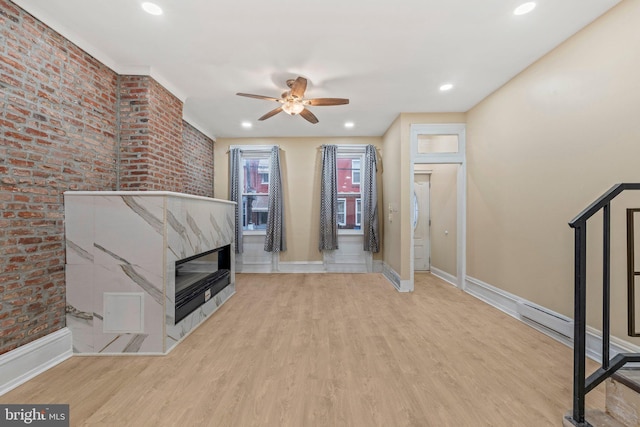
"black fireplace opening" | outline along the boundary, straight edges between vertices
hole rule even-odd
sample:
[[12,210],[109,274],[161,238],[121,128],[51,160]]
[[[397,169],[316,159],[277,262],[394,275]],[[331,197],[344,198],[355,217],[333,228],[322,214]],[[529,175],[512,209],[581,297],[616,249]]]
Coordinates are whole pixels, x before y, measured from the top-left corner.
[[229,245],[204,252],[175,262],[175,325],[225,288],[230,282],[231,247]]

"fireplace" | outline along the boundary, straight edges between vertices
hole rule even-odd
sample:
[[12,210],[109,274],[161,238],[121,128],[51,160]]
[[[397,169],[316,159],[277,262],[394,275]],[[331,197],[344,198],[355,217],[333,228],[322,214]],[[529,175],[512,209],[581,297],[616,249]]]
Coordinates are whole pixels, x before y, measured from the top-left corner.
[[[73,352],[87,354],[166,354],[221,307],[235,292],[234,214],[236,203],[199,196],[161,191],[66,191],[64,195],[65,211],[67,326],[72,330]],[[176,281],[179,295],[176,300]]]
[[175,325],[230,284],[231,245],[222,247],[201,253],[175,262]]

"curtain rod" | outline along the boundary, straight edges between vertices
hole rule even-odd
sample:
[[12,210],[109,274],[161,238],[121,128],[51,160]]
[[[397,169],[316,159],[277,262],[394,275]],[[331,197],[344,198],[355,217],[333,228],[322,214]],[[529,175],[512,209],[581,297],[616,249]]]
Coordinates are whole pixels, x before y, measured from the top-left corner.
[[285,151],[278,145],[273,144],[275,145],[257,145],[253,146],[249,145],[231,145],[229,149],[226,150],[227,155],[229,153],[231,149],[238,148],[239,148],[243,151],[262,151],[271,150],[272,147],[277,147],[281,151]]
[[366,147],[368,145],[372,145],[377,149],[375,150],[381,151],[381,149],[372,144],[324,144],[320,146],[315,147],[317,148],[315,149],[321,149],[325,145],[335,145],[339,148],[350,149],[362,149]]

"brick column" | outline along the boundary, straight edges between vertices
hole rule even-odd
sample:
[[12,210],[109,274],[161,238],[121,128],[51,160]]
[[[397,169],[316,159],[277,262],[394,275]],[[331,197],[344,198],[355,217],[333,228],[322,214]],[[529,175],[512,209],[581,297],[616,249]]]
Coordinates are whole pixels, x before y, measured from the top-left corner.
[[214,179],[214,159],[213,140],[209,138],[188,123],[183,121],[183,146],[185,177],[183,191],[185,193],[209,197],[213,197]]
[[182,111],[183,103],[149,76],[119,76],[119,114],[120,126],[119,181],[121,190],[153,190],[183,192],[184,170],[182,136],[183,130]]

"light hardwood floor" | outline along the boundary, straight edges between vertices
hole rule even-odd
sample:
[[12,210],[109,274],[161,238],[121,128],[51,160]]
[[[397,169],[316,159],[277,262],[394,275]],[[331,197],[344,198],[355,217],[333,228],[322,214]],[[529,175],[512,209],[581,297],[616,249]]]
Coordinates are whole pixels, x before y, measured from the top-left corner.
[[[261,275],[237,274],[237,294],[167,356],[73,357],[0,398],[0,403],[70,403],[71,425],[158,426],[537,426],[559,426],[571,404],[572,350],[429,274],[416,274],[415,293],[400,294],[379,274],[279,274]],[[588,408],[603,408],[605,395],[600,387],[587,396]]]

